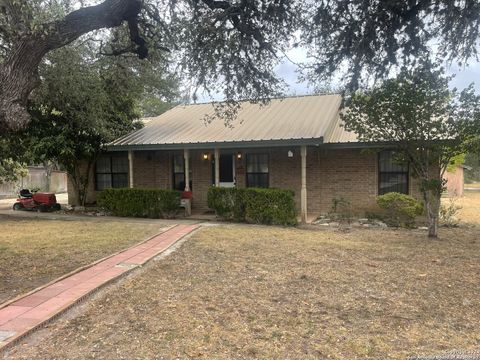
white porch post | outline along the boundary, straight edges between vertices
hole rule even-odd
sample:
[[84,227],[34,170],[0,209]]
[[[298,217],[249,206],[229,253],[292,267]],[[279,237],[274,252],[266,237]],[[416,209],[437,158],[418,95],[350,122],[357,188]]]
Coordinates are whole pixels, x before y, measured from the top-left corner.
[[220,153],[218,148],[217,147],[214,151],[215,171],[215,187],[219,187],[220,181],[220,170],[219,165],[220,157]]
[[190,180],[189,161],[189,151],[188,149],[184,149],[184,157],[185,175],[185,191],[190,191],[190,184],[189,186]]
[[307,149],[305,145],[301,146],[301,222],[305,224],[307,221],[307,196],[306,173],[306,163]]
[[129,150],[128,152],[128,156],[129,174],[129,187],[132,188],[134,187],[134,182],[133,163],[133,159],[134,153],[133,155],[133,150]]

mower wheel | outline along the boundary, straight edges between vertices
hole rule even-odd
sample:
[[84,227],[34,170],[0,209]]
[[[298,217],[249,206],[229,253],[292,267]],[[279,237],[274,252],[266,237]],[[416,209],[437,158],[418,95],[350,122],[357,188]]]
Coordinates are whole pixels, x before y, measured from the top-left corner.
[[44,205],[39,205],[36,209],[37,212],[46,212],[47,210],[46,206]]
[[53,204],[51,208],[53,211],[57,211],[61,210],[61,205],[58,203],[54,203],[56,204]]
[[18,202],[13,205],[13,210],[16,211],[22,210],[24,208],[22,204]]

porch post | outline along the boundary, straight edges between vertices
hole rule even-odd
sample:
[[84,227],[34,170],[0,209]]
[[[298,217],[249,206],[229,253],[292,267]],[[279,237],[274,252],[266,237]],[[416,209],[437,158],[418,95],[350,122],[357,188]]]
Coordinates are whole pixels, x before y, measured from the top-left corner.
[[220,156],[219,150],[217,147],[214,151],[215,170],[215,187],[219,187],[220,179],[220,170],[219,166]]
[[305,145],[301,146],[301,222],[305,224],[307,221],[307,197],[306,174],[306,161],[307,149]]
[[133,150],[129,150],[128,152],[128,156],[129,174],[129,187],[132,188],[134,187],[134,183],[133,164],[133,159],[134,153],[133,155]]
[[190,187],[189,182],[190,184],[189,161],[189,151],[188,149],[184,149],[184,157],[185,175],[185,191],[190,191]]

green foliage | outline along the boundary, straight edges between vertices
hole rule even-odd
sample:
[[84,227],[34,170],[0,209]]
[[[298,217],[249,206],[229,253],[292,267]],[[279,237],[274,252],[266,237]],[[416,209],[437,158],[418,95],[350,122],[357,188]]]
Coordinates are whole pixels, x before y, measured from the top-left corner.
[[451,158],[450,163],[449,163],[446,170],[451,173],[455,172],[458,166],[463,165],[465,162],[466,155],[465,153],[461,153]]
[[280,189],[246,188],[247,189],[229,188],[224,188],[210,187],[208,194],[208,206],[215,210],[216,214],[221,217],[226,219],[238,221],[246,221],[251,223],[285,225],[294,225],[297,223],[294,197],[293,191]]
[[349,201],[342,197],[338,198],[332,198],[332,206],[331,210],[329,214],[330,218],[337,220],[342,221],[349,223],[353,220],[353,212],[351,204]]
[[172,190],[152,189],[139,189],[124,188],[120,189],[106,189],[99,193],[97,200],[99,206],[116,216],[151,218],[173,218],[178,214],[180,206],[180,200],[181,196],[180,192]]
[[415,223],[415,218],[423,213],[423,205],[411,196],[395,192],[391,192],[377,197],[377,203],[381,209],[386,210],[386,215],[384,219],[389,226],[401,226],[412,227]]
[[471,59],[477,61],[480,15],[477,1],[376,1],[354,0],[336,0],[334,1],[300,1],[302,5],[301,38],[315,58],[309,72],[310,78],[315,79],[317,84],[332,79],[342,79],[344,84],[353,90],[369,83],[374,79],[385,78],[392,71],[415,64],[421,56],[431,56],[465,64]]
[[457,216],[459,211],[463,208],[456,204],[457,198],[452,197],[448,199],[448,204],[441,204],[440,209],[440,221],[444,226],[449,227],[457,227],[459,223],[459,220]]
[[[90,178],[83,172],[79,171],[80,164],[87,164],[88,169],[92,167],[96,158],[105,144],[141,126],[136,120],[140,117],[138,106],[146,91],[162,91],[157,87],[174,85],[162,81],[162,73],[152,74],[152,65],[137,59],[107,58],[92,64],[90,60],[93,55],[89,48],[81,44],[75,44],[50,53],[48,60],[41,67],[41,75],[44,80],[41,86],[37,89],[29,110],[32,117],[30,125],[21,135],[21,143],[26,153],[30,153],[33,161],[42,163],[49,160],[59,164],[69,172],[79,205],[84,205],[86,191]],[[169,92],[169,88],[164,89]]]
[[470,152],[465,155],[465,165],[469,167],[469,169],[465,169],[464,173],[465,179],[465,183],[469,183],[480,182],[480,152]]
[[388,143],[395,144],[395,151],[400,161],[407,162],[413,176],[419,179],[420,187],[426,207],[429,224],[429,236],[437,236],[438,215],[441,195],[445,185],[441,180],[451,163],[470,150],[477,149],[480,132],[480,96],[476,95],[472,85],[459,94],[449,88],[450,78],[444,75],[443,69],[438,68],[427,61],[414,69],[402,71],[396,78],[387,80],[380,85],[368,91],[355,93],[348,103],[348,109],[342,116],[346,129],[357,133],[360,141],[374,143]]

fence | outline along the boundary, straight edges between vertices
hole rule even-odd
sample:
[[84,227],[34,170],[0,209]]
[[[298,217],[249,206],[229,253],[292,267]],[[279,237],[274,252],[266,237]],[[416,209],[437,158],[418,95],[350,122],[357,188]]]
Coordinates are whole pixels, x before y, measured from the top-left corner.
[[40,189],[40,191],[47,191],[57,193],[62,193],[67,192],[67,176],[65,172],[55,170],[51,172],[50,183],[48,185],[48,178],[46,169],[42,167],[28,167],[28,175],[15,182],[12,182],[0,184],[0,198],[6,198],[15,197],[20,189],[26,188],[27,189]]

